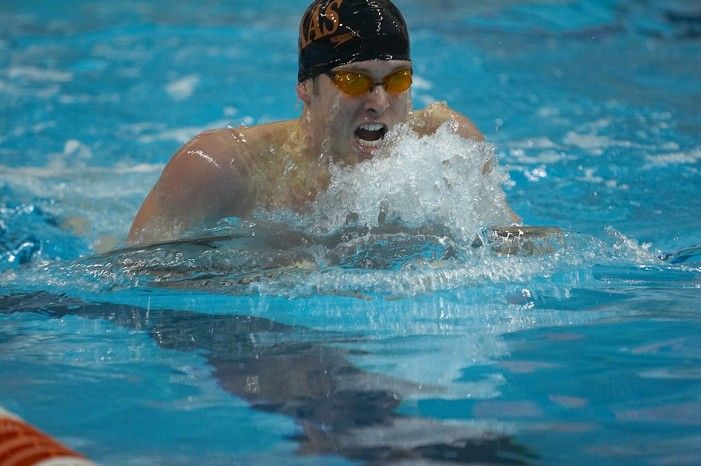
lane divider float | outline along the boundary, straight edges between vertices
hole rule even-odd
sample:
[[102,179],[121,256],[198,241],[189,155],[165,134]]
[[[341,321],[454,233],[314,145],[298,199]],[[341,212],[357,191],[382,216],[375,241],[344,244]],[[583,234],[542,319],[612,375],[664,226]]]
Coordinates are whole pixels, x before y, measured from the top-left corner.
[[69,449],[47,435],[0,407],[0,466],[95,466],[95,463],[88,460],[82,455]]

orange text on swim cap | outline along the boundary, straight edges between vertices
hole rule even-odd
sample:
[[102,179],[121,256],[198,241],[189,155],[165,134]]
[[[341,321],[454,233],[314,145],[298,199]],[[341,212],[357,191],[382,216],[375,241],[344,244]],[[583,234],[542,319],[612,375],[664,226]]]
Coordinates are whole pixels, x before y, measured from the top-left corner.
[[342,4],[344,0],[333,0],[327,4],[322,13],[322,5],[321,3],[314,7],[302,21],[300,28],[300,49],[303,49],[312,42],[328,36],[336,32],[340,23],[340,18],[337,10]]

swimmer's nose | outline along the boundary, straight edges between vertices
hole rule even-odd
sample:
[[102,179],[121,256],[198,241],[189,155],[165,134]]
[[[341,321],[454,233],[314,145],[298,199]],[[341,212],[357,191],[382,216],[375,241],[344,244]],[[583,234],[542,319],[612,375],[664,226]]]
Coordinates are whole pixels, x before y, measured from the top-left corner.
[[367,95],[365,103],[365,110],[373,112],[379,115],[383,114],[385,110],[389,107],[389,100],[387,92],[383,85],[375,85],[372,89]]

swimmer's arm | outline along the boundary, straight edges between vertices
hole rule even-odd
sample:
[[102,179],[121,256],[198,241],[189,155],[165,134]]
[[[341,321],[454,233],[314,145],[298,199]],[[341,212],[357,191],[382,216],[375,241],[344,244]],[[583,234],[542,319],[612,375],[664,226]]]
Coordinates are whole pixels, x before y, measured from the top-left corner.
[[[450,122],[451,127],[456,133],[464,138],[481,142],[485,140],[483,135],[472,122],[469,118],[451,109],[444,103],[435,103],[430,105],[425,109],[415,112],[413,125],[415,131],[422,135],[432,134],[441,126],[446,122]],[[497,163],[493,156],[482,166],[482,172],[485,176],[491,172]],[[508,211],[513,223],[520,223],[521,219],[511,208],[510,206],[506,205]]]
[[446,122],[450,122],[451,126],[456,133],[465,138],[475,140],[480,142],[485,140],[483,135],[472,122],[465,116],[451,109],[444,103],[434,103],[421,110],[414,112],[413,129],[421,135],[427,135],[435,133],[436,130]]
[[234,154],[236,147],[225,130],[203,132],[181,148],[166,166],[160,178],[152,189],[135,217],[128,236],[128,242],[133,244],[161,242],[179,238],[189,229],[207,225],[223,217],[244,215],[251,207],[250,187],[242,165]]

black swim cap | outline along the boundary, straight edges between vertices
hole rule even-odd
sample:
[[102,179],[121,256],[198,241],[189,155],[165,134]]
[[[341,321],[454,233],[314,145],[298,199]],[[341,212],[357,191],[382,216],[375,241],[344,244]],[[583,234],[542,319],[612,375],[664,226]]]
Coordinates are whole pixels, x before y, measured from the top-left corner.
[[301,20],[299,39],[299,63],[298,82],[303,81],[329,71],[338,66],[365,60],[410,60],[410,50],[408,33],[405,21],[398,9],[388,0],[315,0],[307,9]]

